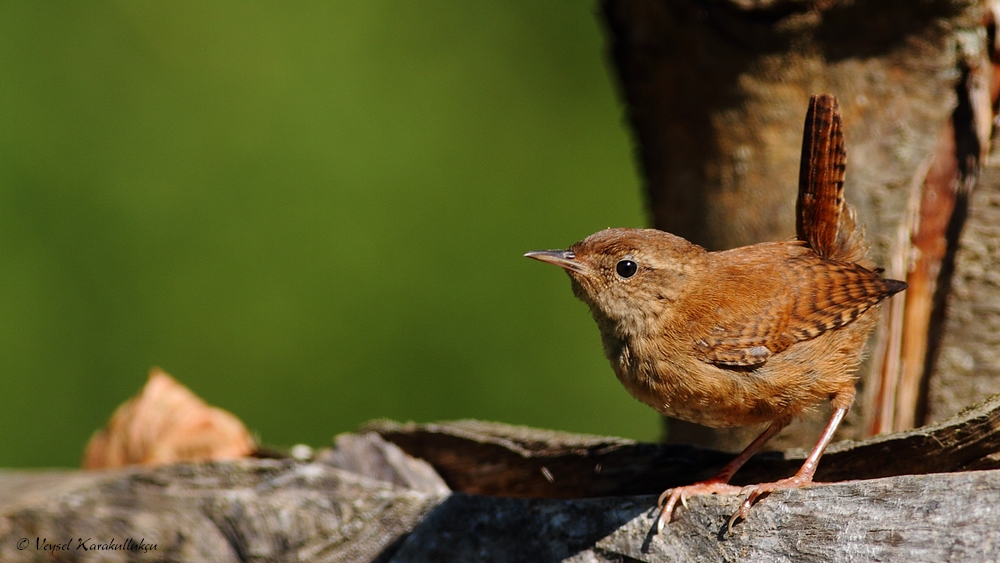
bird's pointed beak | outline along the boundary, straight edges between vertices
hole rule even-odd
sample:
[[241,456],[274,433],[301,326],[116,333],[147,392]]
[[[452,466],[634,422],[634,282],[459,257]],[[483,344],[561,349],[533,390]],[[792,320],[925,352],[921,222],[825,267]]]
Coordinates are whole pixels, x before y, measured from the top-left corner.
[[558,266],[568,271],[574,272],[585,275],[590,272],[589,268],[585,265],[577,260],[574,252],[567,250],[540,250],[525,253],[523,256]]

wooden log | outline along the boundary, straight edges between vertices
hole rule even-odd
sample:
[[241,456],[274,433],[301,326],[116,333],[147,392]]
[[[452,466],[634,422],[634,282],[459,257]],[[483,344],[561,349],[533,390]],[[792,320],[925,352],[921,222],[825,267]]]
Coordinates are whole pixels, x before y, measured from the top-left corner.
[[[339,436],[335,449],[322,451],[311,460],[261,459],[96,471],[0,471],[0,561],[450,561],[706,561],[997,560],[1000,556],[1000,492],[1000,470],[944,472],[1000,467],[1000,395],[941,424],[858,443],[838,443],[821,463],[821,478],[855,480],[775,493],[761,500],[732,536],[724,532],[738,501],[733,497],[697,497],[660,536],[655,536],[655,495],[643,494],[702,476],[727,459],[727,454],[689,446],[667,446],[470,421],[419,426],[384,422],[370,423],[362,434]],[[802,452],[759,454],[739,475],[752,480],[791,473],[801,460]],[[424,462],[403,451],[426,453]],[[457,492],[449,492],[434,470]]]
[[[374,436],[347,439],[337,455],[320,455],[314,463],[291,460],[259,459],[85,472],[79,471],[0,471],[0,561],[95,561],[293,561],[368,562],[391,548],[448,494],[436,476],[428,477],[424,463],[413,460]],[[371,468],[366,476],[335,465]],[[398,471],[400,463],[414,466]]]
[[[689,445],[639,443],[625,439],[570,434],[478,421],[465,421],[420,425],[380,421],[366,425],[365,430],[376,432],[411,455],[429,461],[453,490],[484,495],[561,498],[656,494],[666,488],[710,477],[731,458],[731,454]],[[1000,468],[1000,394],[941,423],[895,434],[878,436],[862,442],[845,441],[832,445],[824,456],[815,478],[821,482],[979,469]],[[733,483],[746,484],[788,477],[800,467],[809,451],[799,449],[786,452],[770,452],[756,455],[735,475]]]
[[732,497],[698,497],[659,536],[655,536],[653,496],[578,500],[512,499],[454,495],[433,510],[402,544],[391,560],[400,562],[461,561],[713,562],[717,561],[768,562],[905,561],[996,561],[1000,555],[996,526],[1000,520],[995,507],[1000,470],[929,476],[908,476],[836,484],[778,493],[761,502],[731,536],[726,533],[728,518],[738,505]]

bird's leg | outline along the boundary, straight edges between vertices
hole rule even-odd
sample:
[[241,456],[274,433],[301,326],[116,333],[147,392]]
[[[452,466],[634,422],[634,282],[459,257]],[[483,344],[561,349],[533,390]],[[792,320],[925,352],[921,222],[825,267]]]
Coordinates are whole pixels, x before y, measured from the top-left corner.
[[714,476],[704,481],[685,486],[668,489],[662,493],[658,500],[658,506],[662,507],[657,524],[657,534],[662,533],[663,528],[672,518],[673,510],[679,500],[686,508],[688,498],[695,495],[706,494],[739,494],[743,488],[727,484],[737,470],[743,466],[768,440],[789,424],[790,419],[785,419],[772,422],[765,430],[738,455],[728,463]]
[[732,534],[732,526],[738,520],[746,519],[752,506],[761,495],[775,490],[800,488],[811,484],[820,459],[849,408],[849,405],[836,408],[820,438],[799,470],[793,476],[770,483],[764,483],[745,487],[742,492],[747,492],[748,496],[741,504],[739,510],[731,516],[728,525],[728,530]]

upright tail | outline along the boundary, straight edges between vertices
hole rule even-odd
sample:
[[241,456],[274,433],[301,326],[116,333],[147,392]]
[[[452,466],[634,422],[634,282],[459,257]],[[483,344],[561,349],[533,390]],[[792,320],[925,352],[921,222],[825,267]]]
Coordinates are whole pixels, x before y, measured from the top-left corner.
[[846,201],[844,195],[844,181],[846,166],[846,152],[842,128],[842,121],[836,97],[828,94],[812,95],[805,122],[800,168],[799,193],[796,208],[796,228],[798,238],[807,243],[820,257],[849,262],[864,262],[868,248],[863,231],[857,228],[854,210]]

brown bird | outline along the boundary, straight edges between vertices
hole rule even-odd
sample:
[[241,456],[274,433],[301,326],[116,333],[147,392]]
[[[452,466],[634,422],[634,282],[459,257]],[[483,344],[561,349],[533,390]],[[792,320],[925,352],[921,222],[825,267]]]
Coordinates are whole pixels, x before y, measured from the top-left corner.
[[[653,229],[606,229],[564,250],[533,251],[524,255],[566,269],[575,295],[587,304],[600,330],[604,349],[619,380],[633,396],[663,414],[711,427],[725,427],[768,424],[762,434],[711,479],[663,492],[658,531],[670,520],[676,503],[696,494],[749,494],[729,521],[729,530],[737,519],[745,519],[757,498],[767,492],[810,485],[821,456],[855,396],[855,376],[867,336],[876,321],[880,302],[907,287],[905,282],[883,278],[866,258],[867,247],[842,194],[846,157],[837,102],[833,96],[813,96],[807,113],[797,212],[798,240],[764,243],[713,253],[680,237]],[[727,484],[735,472],[772,437],[804,411],[828,399],[835,410],[825,430],[799,471],[792,477],[743,489]]]

